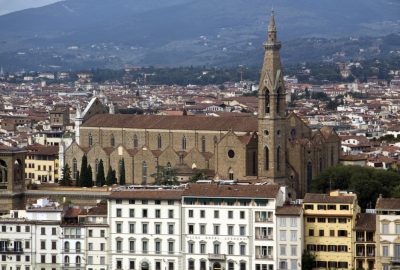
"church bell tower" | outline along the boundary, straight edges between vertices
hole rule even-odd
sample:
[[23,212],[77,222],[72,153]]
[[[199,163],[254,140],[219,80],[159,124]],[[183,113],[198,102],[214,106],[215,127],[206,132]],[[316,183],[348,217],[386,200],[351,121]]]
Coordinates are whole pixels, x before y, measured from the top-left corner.
[[265,51],[263,65],[259,84],[258,97],[259,101],[258,116],[258,130],[259,134],[258,151],[258,176],[261,178],[268,178],[279,184],[285,184],[287,176],[286,167],[286,94],[283,77],[279,51],[281,47],[281,43],[277,41],[277,33],[274,14],[272,11],[268,27],[268,36],[267,40],[264,44]]

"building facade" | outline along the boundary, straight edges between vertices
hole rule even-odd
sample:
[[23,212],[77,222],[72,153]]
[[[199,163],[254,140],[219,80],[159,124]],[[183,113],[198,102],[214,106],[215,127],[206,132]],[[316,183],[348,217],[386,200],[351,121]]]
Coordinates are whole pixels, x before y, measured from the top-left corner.
[[303,207],[304,211],[305,246],[308,251],[315,255],[316,264],[314,268],[321,269],[331,268],[354,269],[354,251],[355,239],[354,230],[356,222],[356,217],[360,210],[357,204],[357,195],[350,193],[337,191],[333,191],[328,194],[317,194],[307,193],[304,199]]
[[72,174],[76,176],[81,163],[82,155],[86,155],[92,168],[96,168],[100,158],[103,162],[105,168],[111,167],[118,172],[121,168],[121,161],[125,163],[126,184],[141,184],[154,183],[154,176],[160,167],[174,168],[179,180],[185,181],[185,176],[201,172],[210,178],[240,180],[267,179],[291,187],[290,195],[301,197],[308,191],[312,179],[325,168],[339,164],[340,139],[332,128],[324,127],[319,130],[313,130],[294,114],[287,115],[285,86],[279,52],[281,45],[278,41],[274,15],[272,14],[268,28],[268,39],[264,45],[265,51],[264,62],[261,74],[258,98],[259,107],[257,116],[232,116],[224,117],[137,115],[103,114],[107,111],[99,98],[94,98],[82,114],[78,113],[75,122],[76,141],[60,153],[60,159],[72,169]]

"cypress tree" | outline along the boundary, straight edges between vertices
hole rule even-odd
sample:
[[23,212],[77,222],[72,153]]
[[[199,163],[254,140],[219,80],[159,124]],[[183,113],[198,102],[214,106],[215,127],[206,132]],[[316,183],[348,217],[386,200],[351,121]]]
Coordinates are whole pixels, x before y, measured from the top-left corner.
[[82,156],[81,168],[80,172],[79,185],[77,186],[82,186],[80,187],[86,186],[87,181],[89,177],[88,172],[88,167],[87,156],[85,155]]
[[126,180],[125,179],[125,170],[124,159],[121,159],[120,162],[119,178],[119,180],[120,185],[125,185]]
[[117,183],[116,172],[117,171],[113,170],[112,171],[111,183],[112,185]]
[[66,164],[62,170],[63,172],[63,176],[60,182],[60,185],[63,186],[70,186],[71,184],[71,179],[72,181],[71,175],[71,171],[68,164]]
[[98,166],[98,168],[96,178],[96,185],[100,187],[104,185],[106,180],[105,179],[104,167],[102,159],[100,159]]
[[112,184],[113,180],[113,171],[111,167],[112,166],[109,166],[107,174],[106,181],[107,186],[111,186],[113,183]]
[[89,164],[87,168],[88,175],[85,185],[87,187],[92,187],[93,185],[93,175],[91,165]]
[[81,186],[80,181],[80,174],[78,170],[76,173],[76,179],[78,180],[75,181],[75,185],[79,187]]

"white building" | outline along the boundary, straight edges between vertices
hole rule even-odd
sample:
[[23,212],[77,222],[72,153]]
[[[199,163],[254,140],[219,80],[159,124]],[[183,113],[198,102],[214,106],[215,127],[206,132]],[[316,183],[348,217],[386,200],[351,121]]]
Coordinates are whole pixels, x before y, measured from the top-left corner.
[[215,270],[253,270],[270,270],[277,269],[276,240],[275,234],[277,230],[275,218],[275,211],[278,206],[282,206],[285,200],[285,190],[276,185],[242,185],[222,182],[221,184],[194,184],[173,189],[154,188],[148,189],[141,187],[116,191],[111,194],[109,201],[110,247],[111,263],[112,269],[136,269],[145,270],[152,269],[159,270],[163,269],[174,270],[186,269]]
[[301,270],[301,260],[304,247],[303,246],[304,237],[303,218],[303,212],[301,204],[291,204],[290,205],[286,205],[277,208],[276,213],[278,229],[276,235],[278,250],[277,248],[278,269],[282,270],[286,269],[291,270]]

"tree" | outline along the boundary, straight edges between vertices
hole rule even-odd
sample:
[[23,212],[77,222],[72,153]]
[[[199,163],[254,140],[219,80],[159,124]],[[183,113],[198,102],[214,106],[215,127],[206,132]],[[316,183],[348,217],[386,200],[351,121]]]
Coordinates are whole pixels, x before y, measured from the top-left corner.
[[304,250],[302,257],[301,268],[303,270],[312,270],[315,264],[315,255],[313,255],[310,251]]
[[157,172],[151,175],[155,180],[155,183],[159,185],[176,185],[178,181],[176,180],[178,180],[176,176],[176,170],[172,168],[163,166],[157,166]]
[[120,185],[125,185],[126,180],[125,177],[125,168],[124,159],[122,159],[120,160],[119,177],[119,181]]
[[192,183],[199,181],[197,180],[203,180],[207,178],[205,174],[202,172],[197,172],[197,173],[193,175],[189,178],[189,182],[193,182]]
[[71,175],[71,171],[68,164],[66,164],[62,170],[63,176],[60,182],[60,185],[63,186],[70,186],[71,184],[72,179]]
[[85,155],[82,156],[81,166],[79,182],[77,182],[77,186],[81,186],[81,187],[85,186],[85,182],[86,184],[88,177],[89,179],[88,171],[88,167],[87,156]]
[[374,207],[378,196],[381,194],[385,197],[399,197],[400,183],[400,175],[396,172],[373,168],[369,167],[336,165],[338,166],[329,168],[322,172],[312,181],[311,190],[314,192],[326,193],[330,190],[338,189],[356,192],[359,204],[362,209]]
[[79,178],[80,180],[80,173],[78,170],[76,173],[76,179],[78,180],[75,181],[75,185],[79,187],[81,186],[79,185],[78,185],[80,181]]
[[89,164],[87,168],[88,175],[87,179],[85,183],[85,187],[92,187],[93,185],[93,175],[91,165]]
[[113,171],[111,166],[109,166],[106,179],[106,185],[110,186],[114,184],[113,181]]
[[105,185],[106,180],[105,179],[104,167],[102,159],[100,159],[98,166],[96,177],[96,185],[100,187],[104,185]]
[[113,168],[112,172],[111,183],[113,184],[117,184],[116,172]]

